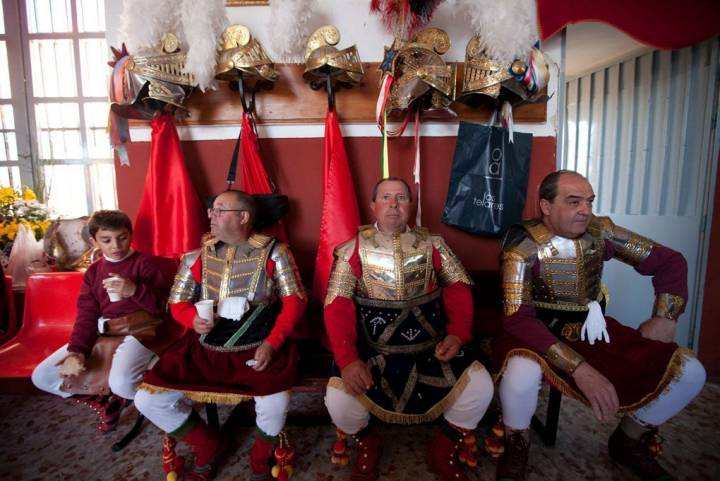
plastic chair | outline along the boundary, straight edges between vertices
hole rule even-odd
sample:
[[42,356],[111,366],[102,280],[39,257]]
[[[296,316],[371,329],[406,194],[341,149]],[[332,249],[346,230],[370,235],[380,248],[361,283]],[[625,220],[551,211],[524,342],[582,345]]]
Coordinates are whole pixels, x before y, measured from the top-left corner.
[[0,346],[0,387],[10,381],[30,377],[34,368],[49,355],[68,342],[76,316],[76,301],[81,287],[83,274],[79,272],[49,272],[32,274],[28,277],[26,286],[23,321],[15,336]]

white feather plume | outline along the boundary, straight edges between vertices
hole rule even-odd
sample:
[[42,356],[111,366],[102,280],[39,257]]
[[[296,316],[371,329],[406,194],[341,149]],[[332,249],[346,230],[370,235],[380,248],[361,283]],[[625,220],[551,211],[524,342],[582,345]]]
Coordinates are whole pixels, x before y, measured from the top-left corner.
[[125,0],[121,17],[120,38],[126,45],[131,55],[141,50],[156,47],[165,33],[172,33],[176,35],[183,51],[187,52],[185,71],[193,75],[199,88],[203,90],[213,86],[217,53],[222,33],[228,22],[224,0],[205,0],[200,6],[198,0],[134,0]]
[[304,63],[304,48],[310,32],[308,23],[316,0],[272,0],[270,4],[270,19],[267,27],[272,33],[270,42],[275,61],[289,63]]
[[518,58],[523,59],[527,58],[531,47],[539,38],[537,23],[535,0],[466,0],[465,4],[473,30],[480,36],[480,45],[490,57],[500,62],[509,63]]
[[204,91],[208,88],[214,88],[214,76],[218,50],[220,46],[222,32],[229,23],[225,8],[225,0],[205,0],[199,9],[198,0],[182,0],[180,15],[182,23],[182,38],[187,46],[187,58],[185,66],[185,72],[192,74],[199,88]]
[[128,51],[132,54],[144,49],[151,48],[157,45],[164,33],[173,31],[179,20],[179,13],[174,0],[124,0],[120,24],[120,40],[126,44]]

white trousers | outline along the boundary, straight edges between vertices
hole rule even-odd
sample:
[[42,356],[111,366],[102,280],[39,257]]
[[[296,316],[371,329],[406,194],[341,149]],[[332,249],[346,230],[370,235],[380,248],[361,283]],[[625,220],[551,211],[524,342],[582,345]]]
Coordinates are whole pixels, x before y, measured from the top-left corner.
[[[509,359],[499,387],[504,422],[509,428],[518,430],[527,429],[530,425],[531,419],[537,407],[539,391],[542,379],[542,370],[538,363],[530,359],[519,356],[514,356]],[[701,363],[693,356],[685,356],[682,373],[679,378],[675,380],[653,401],[641,408],[629,414],[642,424],[655,426],[659,426],[679,412],[699,393],[705,382],[706,376],[705,370]]]
[[[469,381],[461,394],[449,408],[443,414],[446,420],[450,423],[461,428],[469,430],[475,429],[491,401],[493,396],[493,381],[485,368],[469,372]],[[356,396],[350,395],[343,390],[328,386],[326,392],[325,403],[333,423],[341,430],[349,434],[355,434],[367,426],[370,418],[370,413],[358,400]]]
[[[186,422],[192,411],[192,402],[179,391],[169,391],[152,393],[145,390],[139,390],[135,398],[135,406],[142,414],[162,430],[169,433],[178,429]],[[255,396],[256,425],[268,436],[277,436],[283,428],[286,420],[290,396],[289,390],[265,396]]]
[[[126,336],[120,344],[114,354],[109,375],[109,387],[113,393],[126,399],[133,399],[145,373],[156,359],[156,355],[144,346],[133,336]],[[34,370],[31,377],[33,384],[39,389],[66,398],[73,395],[60,390],[63,379],[56,364],[69,354],[67,343],[42,361]]]

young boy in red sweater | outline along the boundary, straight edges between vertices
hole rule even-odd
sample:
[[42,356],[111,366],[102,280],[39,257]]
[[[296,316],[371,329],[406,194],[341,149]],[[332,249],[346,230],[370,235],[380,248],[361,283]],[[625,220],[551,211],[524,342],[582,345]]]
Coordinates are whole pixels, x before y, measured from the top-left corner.
[[134,399],[136,389],[148,367],[156,360],[158,347],[177,334],[180,327],[166,316],[166,302],[173,280],[176,265],[169,260],[137,252],[131,248],[132,224],[126,213],[116,210],[102,210],[94,213],[87,224],[94,245],[103,255],[86,270],[77,303],[77,316],[69,342],[52,354],[37,366],[32,375],[33,384],[40,389],[65,398],[72,396],[75,391],[69,388],[78,374],[96,365],[97,352],[91,355],[96,344],[108,335],[123,333],[116,326],[121,325],[128,326],[140,319],[153,325],[149,333],[122,336],[112,358],[108,381],[110,395],[102,392],[79,396],[78,400],[92,406],[100,415],[99,431],[107,432],[113,429],[127,400]]

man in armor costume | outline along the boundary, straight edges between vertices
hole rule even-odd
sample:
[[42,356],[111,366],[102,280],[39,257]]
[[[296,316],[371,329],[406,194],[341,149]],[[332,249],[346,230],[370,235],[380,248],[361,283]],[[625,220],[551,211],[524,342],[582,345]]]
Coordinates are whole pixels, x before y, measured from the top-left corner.
[[[234,404],[254,397],[256,412],[256,437],[250,453],[252,480],[271,480],[269,462],[274,444],[284,425],[289,399],[289,390],[296,380],[297,349],[287,338],[304,311],[307,299],[292,255],[287,246],[270,237],[252,231],[257,207],[252,196],[240,191],[229,190],[217,196],[209,211],[211,233],[199,249],[184,255],[171,292],[169,303],[173,316],[191,330],[164,354],[156,366],[147,374],[136,399],[136,406],[150,420],[173,438],[182,440],[191,446],[197,458],[184,479],[203,480],[211,479],[215,463],[223,445],[217,433],[212,431],[192,409],[191,401]],[[212,300],[217,308],[214,320],[201,317],[193,301]]]
[[[501,379],[499,387],[506,433],[505,450],[498,463],[497,480],[525,480],[529,445],[528,427],[535,410],[542,377],[564,394],[588,404],[599,421],[611,420],[617,412],[624,415],[608,441],[609,455],[617,463],[630,469],[643,480],[668,480],[672,478],[653,456],[652,449],[658,427],[681,410],[698,394],[705,381],[705,370],[693,353],[673,342],[678,316],[682,313],[687,297],[687,263],[681,254],[616,225],[607,217],[596,217],[592,215],[593,189],[584,177],[572,171],[559,171],[546,176],[539,189],[542,217],[511,228],[503,241],[502,266],[504,309],[503,332],[497,340],[494,351]],[[634,330],[603,314],[607,296],[600,282],[604,261],[615,258],[633,267],[638,273],[652,277],[656,298],[651,318]]]
[[377,223],[361,227],[355,237],[337,247],[325,303],[325,324],[340,377],[331,377],[326,394],[326,405],[341,439],[347,434],[354,438],[358,447],[357,459],[350,480],[375,480],[378,476],[382,442],[379,433],[368,425],[371,414],[386,422],[405,424],[427,422],[444,414],[444,420],[434,436],[427,454],[428,466],[444,480],[467,480],[458,458],[472,466],[477,461],[473,452],[473,432],[492,398],[493,386],[489,374],[475,358],[469,343],[472,337],[472,311],[471,280],[459,261],[440,236],[431,234],[424,228],[406,226],[413,199],[408,185],[402,179],[390,177],[379,182],[374,187],[371,206]]

